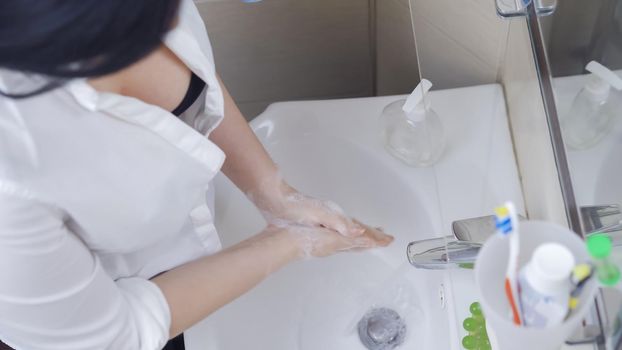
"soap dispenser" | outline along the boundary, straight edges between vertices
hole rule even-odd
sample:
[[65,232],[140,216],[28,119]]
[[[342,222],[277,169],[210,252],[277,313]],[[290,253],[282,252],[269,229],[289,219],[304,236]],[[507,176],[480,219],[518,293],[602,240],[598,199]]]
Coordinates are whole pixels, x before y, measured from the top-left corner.
[[391,103],[383,111],[381,117],[382,138],[386,148],[392,155],[411,166],[418,167],[424,167],[431,166],[439,160],[445,147],[445,139],[444,130],[440,119],[434,110],[430,108],[429,99],[426,95],[433,85],[429,80],[423,79],[408,98]]
[[586,70],[592,73],[588,81],[575,98],[568,114],[563,118],[561,122],[564,140],[567,146],[573,149],[578,150],[590,148],[602,140],[612,128],[612,125],[615,119],[615,111],[610,94],[611,86],[618,90],[622,90],[622,79],[606,67],[595,61],[591,61],[586,67]]

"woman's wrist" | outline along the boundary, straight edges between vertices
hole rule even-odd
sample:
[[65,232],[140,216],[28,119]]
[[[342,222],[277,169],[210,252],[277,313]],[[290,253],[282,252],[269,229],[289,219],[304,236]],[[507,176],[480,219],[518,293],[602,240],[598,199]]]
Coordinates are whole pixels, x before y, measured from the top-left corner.
[[275,173],[260,180],[251,190],[246,193],[247,197],[254,203],[256,207],[265,212],[272,212],[280,210],[286,201],[287,197],[298,192],[292,187],[286,183],[278,172]]
[[301,259],[302,253],[301,247],[299,243],[299,239],[295,235],[295,234],[285,229],[279,231],[278,235],[282,246],[283,251],[285,255],[287,262],[293,262]]
[[249,239],[248,243],[253,246],[260,245],[269,250],[280,257],[280,265],[286,265],[287,263],[295,261],[299,259],[301,255],[301,249],[297,237],[286,228],[284,228],[273,226],[269,226],[263,231],[250,239]]

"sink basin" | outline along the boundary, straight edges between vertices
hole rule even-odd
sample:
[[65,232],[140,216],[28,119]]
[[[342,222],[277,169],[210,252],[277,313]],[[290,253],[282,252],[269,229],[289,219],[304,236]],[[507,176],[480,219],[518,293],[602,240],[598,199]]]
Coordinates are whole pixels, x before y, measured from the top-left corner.
[[[433,342],[443,337],[432,337],[425,321],[432,314],[444,319],[437,322],[448,323],[438,298],[438,287],[442,282],[442,275],[415,270],[405,265],[405,248],[410,239],[430,237],[434,231],[426,209],[407,185],[383,168],[380,161],[355,144],[333,136],[303,128],[303,123],[292,123],[298,130],[276,130],[262,140],[288,181],[303,192],[321,198],[329,198],[337,202],[348,213],[372,225],[380,226],[397,237],[390,247],[367,252],[342,254],[327,258],[300,262],[285,268],[247,295],[222,309],[204,322],[202,329],[210,329],[203,335],[207,344],[217,344],[214,349],[243,349],[255,344],[256,348],[279,350],[305,349],[324,350],[363,349],[356,332],[356,323],[373,306],[393,307],[406,321],[409,335],[404,343],[410,348],[435,348]],[[266,224],[254,207],[226,178],[221,176],[216,181],[216,202],[217,224],[224,246],[229,246],[261,230]],[[270,123],[262,124],[260,119],[254,126],[259,135],[267,135]],[[401,278],[408,275],[409,282]]]
[[[461,321],[467,315],[469,303],[477,299],[470,272],[417,270],[407,264],[405,250],[409,241],[446,236],[453,220],[490,214],[491,207],[505,200],[514,200],[522,209],[522,200],[505,113],[505,105],[499,85],[487,86],[433,92],[430,98],[439,100],[437,111],[446,124],[448,138],[461,146],[451,144],[439,164],[431,168],[410,168],[389,155],[380,142],[378,120],[383,107],[401,97],[384,97],[346,100],[289,102],[273,104],[261,115],[251,122],[251,126],[280,168],[287,181],[301,191],[316,197],[335,201],[349,214],[370,225],[382,227],[397,238],[390,247],[365,252],[341,254],[327,258],[296,262],[274,274],[250,292],[205,319],[186,333],[186,345],[189,350],[209,349],[224,350],[252,349],[289,350],[365,350],[357,334],[357,322],[372,308],[385,307],[396,311],[405,322],[407,335],[401,349],[460,349]],[[225,176],[216,177],[216,224],[224,246],[229,246],[259,232],[266,223],[250,202]],[[453,104],[439,103],[450,98]]]

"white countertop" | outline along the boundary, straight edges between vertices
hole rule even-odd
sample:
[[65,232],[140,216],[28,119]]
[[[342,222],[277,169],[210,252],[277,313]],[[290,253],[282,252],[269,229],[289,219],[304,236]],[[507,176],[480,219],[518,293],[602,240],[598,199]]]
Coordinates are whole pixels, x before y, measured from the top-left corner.
[[[493,214],[493,208],[508,200],[514,201],[520,212],[524,213],[520,182],[510,134],[503,91],[497,84],[430,92],[431,106],[439,115],[446,129],[447,149],[438,163],[431,168],[413,168],[392,157],[381,142],[379,117],[385,106],[405,96],[397,96],[336,100],[287,102],[273,104],[250,124],[277,162],[281,162],[283,174],[295,186],[317,197],[335,199],[349,213],[372,225],[380,225],[396,236],[394,244],[390,247],[354,257],[339,256],[287,267],[238,300],[227,306],[189,331],[187,341],[188,349],[238,350],[242,345],[263,349],[267,343],[277,350],[293,350],[305,323],[305,315],[326,314],[328,319],[333,311],[325,305],[306,305],[300,300],[316,286],[320,289],[308,298],[314,303],[315,293],[329,300],[339,299],[344,291],[335,289],[327,282],[322,282],[321,275],[336,272],[349,282],[340,289],[361,288],[367,284],[376,285],[399,270],[423,284],[414,284],[424,309],[429,311],[426,320],[432,328],[427,335],[444,344],[441,348],[461,349],[460,340],[465,334],[461,323],[469,314],[468,306],[477,299],[472,270],[454,270],[447,274],[413,269],[407,265],[405,251],[408,241],[451,235],[451,223],[456,220]],[[224,178],[217,181],[216,223],[225,247],[242,239],[261,225],[261,220],[246,201]],[[446,305],[439,309],[439,289],[445,290]],[[272,338],[267,333],[278,329],[280,339]],[[348,268],[353,262],[366,272]],[[354,343],[354,350],[363,345]]]

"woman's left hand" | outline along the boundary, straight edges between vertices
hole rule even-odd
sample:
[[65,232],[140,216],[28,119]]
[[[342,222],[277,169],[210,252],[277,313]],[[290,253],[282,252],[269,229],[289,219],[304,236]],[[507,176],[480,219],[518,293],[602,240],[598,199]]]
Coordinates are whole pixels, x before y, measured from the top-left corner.
[[225,117],[218,127],[210,134],[210,140],[220,147],[227,156],[222,170],[229,179],[252,200],[261,211],[270,224],[290,223],[312,227],[324,227],[349,237],[358,236],[364,233],[365,229],[348,218],[339,207],[334,203],[313,198],[301,194],[283,181],[278,173],[278,169],[245,120],[225,86],[220,81],[225,104]]
[[359,236],[365,232],[365,228],[347,216],[339,206],[335,203],[330,201],[318,199],[305,195],[299,192],[280,179],[275,179],[270,183],[264,184],[263,188],[259,191],[247,194],[250,199],[260,210],[268,223],[277,225],[290,223],[299,225],[321,227],[327,228],[338,232],[344,236],[351,237]]

